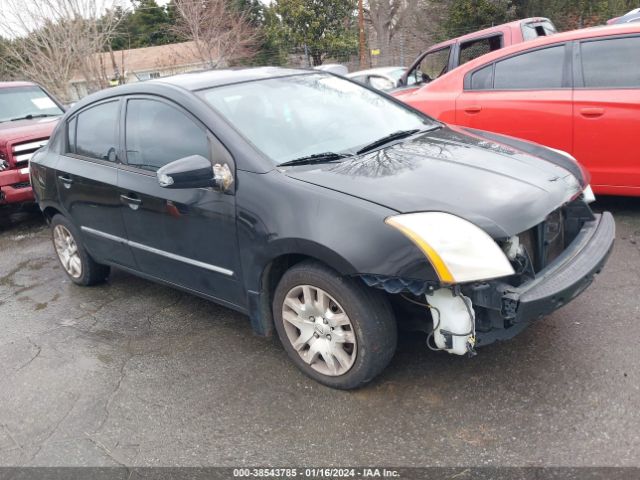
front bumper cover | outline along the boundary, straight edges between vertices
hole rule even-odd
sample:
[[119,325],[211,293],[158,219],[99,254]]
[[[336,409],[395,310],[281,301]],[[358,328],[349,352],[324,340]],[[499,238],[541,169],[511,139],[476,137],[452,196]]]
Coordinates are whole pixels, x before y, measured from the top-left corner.
[[[498,281],[494,286],[493,293],[500,295],[501,307],[501,315],[509,324],[509,328],[497,329],[486,332],[477,332],[479,346],[486,345],[495,341],[511,338],[517,334],[533,321],[551,313],[571,301],[586,289],[604,266],[612,250],[615,238],[615,223],[611,213],[605,212],[595,216],[594,220],[585,223],[575,239],[551,264],[537,274],[536,278],[516,287]],[[481,300],[475,291],[476,299]]]
[[29,172],[28,167],[24,168],[7,170],[0,172],[0,205],[5,204],[20,203],[34,200],[32,188],[29,184]]

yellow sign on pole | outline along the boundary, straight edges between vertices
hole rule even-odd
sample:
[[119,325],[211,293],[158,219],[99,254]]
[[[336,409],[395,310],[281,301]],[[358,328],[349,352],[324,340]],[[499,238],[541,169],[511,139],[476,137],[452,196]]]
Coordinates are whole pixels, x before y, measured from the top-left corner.
[[371,51],[371,55],[374,56],[380,55],[380,49],[372,49]]

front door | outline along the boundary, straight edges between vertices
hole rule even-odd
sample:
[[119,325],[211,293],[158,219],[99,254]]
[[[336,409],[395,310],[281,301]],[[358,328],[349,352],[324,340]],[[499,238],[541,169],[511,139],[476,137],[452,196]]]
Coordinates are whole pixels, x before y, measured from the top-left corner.
[[67,136],[67,145],[57,162],[56,180],[60,201],[75,225],[81,232],[84,244],[91,255],[99,262],[114,263],[129,267],[134,267],[134,260],[130,249],[126,244],[126,234],[120,208],[120,203],[117,182],[118,122],[121,101],[116,99],[92,105],[70,118],[65,125]]
[[[244,306],[246,301],[241,283],[235,220],[235,196],[209,188],[167,189],[160,186],[156,177],[156,170],[175,160],[197,154],[209,159],[229,155],[221,144],[193,117],[176,105],[158,98],[145,96],[128,98],[125,103],[124,134],[126,164],[121,167],[119,175],[119,201],[129,241],[141,272],[154,277],[235,305]],[[230,157],[217,160],[230,162]]]

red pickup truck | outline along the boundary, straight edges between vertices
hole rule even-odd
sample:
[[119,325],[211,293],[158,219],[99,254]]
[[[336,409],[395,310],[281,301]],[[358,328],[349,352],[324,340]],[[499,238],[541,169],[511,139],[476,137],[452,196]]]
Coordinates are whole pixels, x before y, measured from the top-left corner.
[[460,66],[480,56],[507,46],[524,42],[540,37],[556,34],[556,28],[549,18],[539,17],[531,17],[495,26],[471,33],[436,44],[420,54],[398,82],[399,87],[403,94],[409,93],[434,80]]
[[51,95],[38,85],[30,82],[0,82],[0,206],[12,204],[16,205],[34,200],[29,180],[29,160],[34,152],[46,144],[59,118],[64,112],[63,106]]

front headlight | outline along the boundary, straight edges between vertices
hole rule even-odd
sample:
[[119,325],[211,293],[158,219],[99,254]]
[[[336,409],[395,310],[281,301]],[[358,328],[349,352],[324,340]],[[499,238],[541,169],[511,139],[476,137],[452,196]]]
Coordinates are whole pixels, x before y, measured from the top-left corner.
[[386,218],[385,223],[398,229],[421,249],[436,271],[441,282],[450,284],[483,280],[511,275],[515,273],[510,263],[495,241],[485,232],[473,224],[457,216],[441,212],[421,212],[394,216]]

